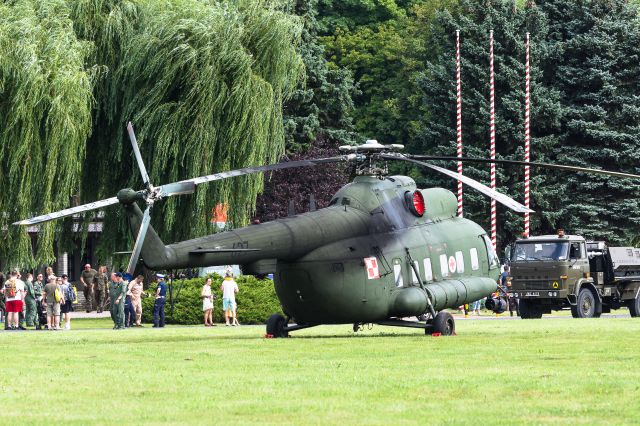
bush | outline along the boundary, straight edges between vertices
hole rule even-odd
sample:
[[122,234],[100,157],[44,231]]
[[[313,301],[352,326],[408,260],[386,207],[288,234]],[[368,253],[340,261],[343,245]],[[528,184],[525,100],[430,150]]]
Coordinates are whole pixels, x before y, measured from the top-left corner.
[[[268,279],[261,280],[249,275],[234,278],[238,284],[239,290],[236,296],[238,321],[242,324],[263,324],[272,313],[281,313],[282,309],[275,293],[273,281]],[[188,280],[176,280],[168,284],[167,299],[165,310],[166,322],[170,324],[203,324],[202,300],[200,294],[206,278],[196,278]],[[221,277],[215,274],[211,276],[213,280],[212,289],[216,296],[213,314],[214,322],[219,323],[225,322],[222,307],[222,294],[220,290]],[[152,323],[155,297],[143,298],[143,322]],[[157,287],[153,283],[147,293],[153,295]]]

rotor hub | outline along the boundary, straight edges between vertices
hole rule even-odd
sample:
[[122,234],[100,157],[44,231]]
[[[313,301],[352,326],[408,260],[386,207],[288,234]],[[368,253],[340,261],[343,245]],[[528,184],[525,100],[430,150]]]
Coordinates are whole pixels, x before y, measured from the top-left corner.
[[117,193],[117,197],[118,201],[122,204],[132,204],[139,200],[145,200],[145,198],[141,191],[136,191],[130,188],[126,188],[121,190]]
[[381,155],[396,153],[405,147],[398,144],[385,145],[381,144],[376,140],[367,140],[364,144],[353,146],[347,145],[339,147],[339,151],[353,153],[355,165],[355,175],[375,176],[381,178],[388,175],[388,168],[386,159]]

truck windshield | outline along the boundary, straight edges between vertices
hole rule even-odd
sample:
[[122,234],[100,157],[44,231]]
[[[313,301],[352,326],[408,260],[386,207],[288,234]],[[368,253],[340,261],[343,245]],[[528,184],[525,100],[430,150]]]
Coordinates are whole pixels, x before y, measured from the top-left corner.
[[569,242],[520,242],[515,244],[515,248],[512,253],[511,261],[529,261],[552,260],[567,260],[568,256],[569,246]]

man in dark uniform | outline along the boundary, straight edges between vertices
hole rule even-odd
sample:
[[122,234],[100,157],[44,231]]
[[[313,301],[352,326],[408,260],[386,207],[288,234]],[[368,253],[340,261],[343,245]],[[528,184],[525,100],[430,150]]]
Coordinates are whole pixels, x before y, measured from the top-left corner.
[[94,293],[95,279],[97,274],[96,270],[92,268],[90,264],[85,264],[83,272],[81,273],[80,280],[84,287],[84,294],[86,306],[86,312],[91,312],[95,303],[94,297]]
[[109,279],[107,275],[107,270],[106,266],[100,266],[97,274],[95,277],[95,287],[94,291],[96,303],[97,311],[99,313],[101,313],[106,303],[106,300],[108,296],[108,285]]
[[158,283],[156,292],[153,315],[153,327],[160,327],[160,328],[165,326],[165,317],[164,308],[166,301],[167,286],[164,280],[164,274],[157,274]]
[[42,292],[42,275],[38,274],[36,282],[32,282],[31,274],[28,274],[25,284],[26,295],[25,296],[25,303],[26,307],[25,312],[26,325],[29,327],[35,326],[39,329],[38,309],[38,305]]
[[111,277],[111,281],[109,285],[110,306],[111,317],[114,322],[114,329],[125,329],[125,317],[124,313],[125,297],[127,290],[127,284],[123,281],[121,273],[112,273]]

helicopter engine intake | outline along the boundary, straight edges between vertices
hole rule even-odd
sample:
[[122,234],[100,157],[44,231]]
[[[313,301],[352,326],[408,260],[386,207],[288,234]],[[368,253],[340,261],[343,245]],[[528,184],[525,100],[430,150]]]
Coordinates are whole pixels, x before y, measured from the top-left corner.
[[505,312],[508,308],[507,300],[501,296],[496,297],[490,297],[486,299],[485,305],[486,309],[490,310],[498,314]]

